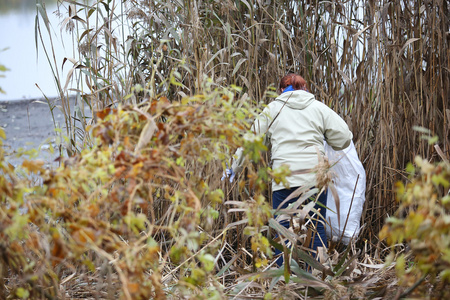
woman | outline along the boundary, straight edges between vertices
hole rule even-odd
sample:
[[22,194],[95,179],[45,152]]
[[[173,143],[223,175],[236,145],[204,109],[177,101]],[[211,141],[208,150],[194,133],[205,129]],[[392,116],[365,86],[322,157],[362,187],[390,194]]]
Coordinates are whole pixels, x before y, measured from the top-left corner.
[[[258,134],[266,134],[271,145],[271,160],[272,168],[275,169],[285,164],[295,173],[287,178],[288,187],[272,182],[272,188],[273,192],[272,199],[274,209],[284,208],[299,198],[289,200],[281,206],[280,205],[293,191],[303,186],[316,186],[315,175],[312,171],[306,174],[294,171],[312,169],[317,166],[319,162],[317,148],[323,156],[324,152],[324,140],[335,150],[340,150],[349,146],[352,140],[352,134],[344,120],[329,107],[315,99],[314,95],[308,91],[305,80],[298,74],[288,74],[281,79],[279,86],[281,94],[265,108],[253,125],[253,130]],[[321,245],[327,246],[325,229],[322,222],[317,222],[317,232],[313,235],[310,247],[315,251]],[[227,170],[227,174],[232,181],[235,173],[242,171],[242,151],[237,151],[237,158],[233,163],[232,168]],[[327,197],[326,193],[322,193],[318,200],[325,206]],[[316,209],[321,208],[321,214],[326,218],[326,212],[324,208],[316,204]],[[287,228],[289,224],[288,220],[280,223]],[[282,257],[276,263],[282,263]]]

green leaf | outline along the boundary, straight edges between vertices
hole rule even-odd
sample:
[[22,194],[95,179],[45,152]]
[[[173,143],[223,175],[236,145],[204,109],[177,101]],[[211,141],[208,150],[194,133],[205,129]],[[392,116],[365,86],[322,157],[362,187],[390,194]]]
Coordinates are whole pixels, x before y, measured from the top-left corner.
[[231,266],[239,257],[240,256],[236,254],[217,274],[216,277],[219,277],[223,275]]
[[443,197],[441,201],[442,201],[442,204],[446,205],[450,203],[450,195],[447,195]]
[[210,272],[214,269],[214,257],[210,254],[199,255],[199,260],[203,263],[205,271]]
[[288,284],[290,280],[291,271],[289,261],[289,255],[286,255],[286,252],[283,253],[284,257],[284,275],[285,283]]
[[290,240],[294,245],[296,241],[296,238],[294,234],[295,233],[293,233],[280,224],[275,220],[273,218],[269,220],[269,226],[274,229],[276,229],[274,230]]
[[95,272],[96,268],[95,264],[89,259],[86,259],[82,262],[85,266],[89,267],[88,268],[91,272]]
[[208,194],[208,200],[209,200],[213,203],[222,203],[223,200],[225,196],[223,191],[220,189],[216,189]]
[[418,132],[427,134],[431,134],[431,131],[428,129],[424,127],[418,126],[413,126],[412,129]]
[[176,164],[179,166],[180,166],[184,167],[185,163],[184,158],[180,156],[180,158],[179,156],[176,160]]
[[437,136],[432,136],[434,137],[430,137],[428,140],[429,145],[431,145],[435,144],[439,141],[439,137]]
[[401,254],[397,259],[396,263],[395,268],[397,272],[398,277],[403,277],[403,276],[405,272],[405,258],[404,254]]
[[30,295],[29,291],[22,288],[18,288],[16,291],[16,296],[22,299],[28,299]]
[[13,222],[10,226],[6,228],[5,232],[9,237],[12,240],[24,238],[27,234],[28,232],[26,229],[29,220],[29,216],[27,214],[21,215],[18,212],[13,218],[12,220]]
[[450,269],[447,269],[443,271],[440,274],[441,280],[444,282],[449,282],[450,280]]
[[304,261],[310,266],[322,272],[325,270],[324,266],[320,263],[314,258],[310,255],[304,251],[296,247],[295,246],[293,251],[294,251],[298,257]]
[[414,175],[415,171],[415,169],[414,165],[410,162],[409,162],[406,167],[406,170],[409,174]]
[[270,293],[267,293],[265,294],[263,299],[265,300],[269,300],[273,299],[272,293],[268,292]]
[[443,176],[437,175],[432,175],[432,177],[431,179],[434,184],[439,186],[440,185],[444,187],[444,188],[448,188],[450,184]]
[[[359,256],[360,251],[358,251],[358,253],[353,256],[349,259],[336,271],[335,271],[334,277],[339,277],[347,268],[352,262],[355,259]],[[349,255],[347,251],[345,256]],[[347,247],[350,248],[352,247]],[[334,269],[336,270],[336,268]]]

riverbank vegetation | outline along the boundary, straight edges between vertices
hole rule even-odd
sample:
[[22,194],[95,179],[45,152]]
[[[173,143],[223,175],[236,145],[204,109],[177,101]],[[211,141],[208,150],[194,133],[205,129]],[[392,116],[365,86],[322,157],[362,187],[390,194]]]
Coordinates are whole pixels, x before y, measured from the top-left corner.
[[[14,170],[1,153],[1,254],[2,291],[4,298],[89,298],[96,299],[201,298],[262,298],[266,299],[414,297],[446,298],[449,278],[448,210],[450,173],[449,158],[449,32],[448,7],[445,1],[248,1],[60,1],[61,27],[74,34],[74,56],[58,59],[52,52],[52,43],[44,45],[61,100],[60,108],[66,117],[59,169],[45,169],[41,161],[25,160],[22,166]],[[310,207],[306,205],[287,212],[299,224],[291,232],[278,227],[270,207],[270,180],[283,180],[289,169],[271,170],[261,138],[248,131],[254,116],[275,95],[278,79],[290,71],[304,75],[316,97],[337,111],[351,127],[356,148],[367,173],[367,191],[360,236],[347,247],[332,243],[316,262],[307,251],[308,232],[304,224]],[[220,179],[236,148],[244,145],[248,159],[244,172],[231,184]],[[37,39],[52,33],[43,1],[37,1]],[[286,263],[282,268],[274,268],[273,247],[283,249]],[[325,160],[316,173],[327,183],[329,166]],[[291,252],[274,237],[281,234],[294,245]],[[75,91],[78,104],[72,112],[67,98]],[[67,78],[60,78],[61,68],[71,68]],[[303,198],[320,187],[305,187]],[[314,268],[312,273],[305,272],[305,263]],[[92,112],[85,116],[85,106]]]

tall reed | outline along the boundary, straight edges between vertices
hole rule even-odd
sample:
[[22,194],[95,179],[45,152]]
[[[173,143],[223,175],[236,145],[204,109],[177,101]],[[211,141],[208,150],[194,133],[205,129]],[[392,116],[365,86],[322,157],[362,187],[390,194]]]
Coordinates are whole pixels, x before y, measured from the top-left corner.
[[[449,14],[448,2],[440,0],[426,1],[397,0],[393,1],[354,0],[344,1],[259,1],[254,0],[198,1],[185,0],[153,1],[146,0],[78,2],[61,0],[61,11],[67,15],[63,22],[73,31],[77,47],[74,57],[69,59],[73,64],[73,72],[67,80],[73,80],[80,85],[76,89],[84,103],[93,110],[121,103],[137,103],[163,95],[170,99],[176,99],[202,92],[203,82],[209,78],[216,87],[235,85],[243,87],[239,95],[257,107],[270,101],[267,91],[275,88],[280,77],[288,72],[298,72],[307,79],[311,92],[345,118],[353,131],[355,144],[367,173],[367,199],[362,221],[364,227],[362,235],[372,246],[378,243],[377,235],[387,215],[391,215],[397,206],[394,194],[395,182],[404,178],[403,169],[417,154],[432,160],[437,158],[435,152],[412,128],[417,125],[428,128],[439,137],[438,143],[448,156],[450,135]],[[66,110],[72,145],[77,145],[72,112]],[[62,100],[67,98],[67,85],[59,77],[54,68]],[[172,74],[177,82],[168,80]],[[62,62],[52,62],[56,66]]]

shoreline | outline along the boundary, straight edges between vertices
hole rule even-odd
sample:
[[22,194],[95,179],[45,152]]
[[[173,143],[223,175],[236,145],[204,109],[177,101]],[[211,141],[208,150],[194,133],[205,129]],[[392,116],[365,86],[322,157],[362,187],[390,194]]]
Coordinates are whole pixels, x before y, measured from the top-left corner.
[[[14,104],[21,105],[28,104],[32,102],[39,101],[43,102],[47,102],[47,100],[48,99],[49,100],[55,102],[60,100],[61,99],[59,96],[56,96],[52,97],[46,97],[48,98],[42,97],[29,98],[23,99],[24,98],[18,99],[10,99],[6,100],[4,99],[0,99],[0,105],[9,104]],[[70,101],[73,101],[76,97],[76,95],[71,95],[73,96],[69,96]]]
[[[4,100],[0,99],[0,105],[8,104],[12,104],[23,105],[28,104],[35,101],[48,101],[44,98],[28,98],[30,99],[26,99],[8,100]],[[49,100],[53,101],[57,100],[56,101],[60,99],[59,97],[51,97],[53,98],[48,98]]]
[[[36,157],[31,156],[32,159],[41,159],[50,163],[57,157],[57,153],[50,153],[49,149],[56,146],[60,138],[55,130],[55,124],[58,128],[65,129],[65,120],[64,115],[57,106],[53,111],[53,116],[46,98],[34,98],[32,99],[8,100],[0,100],[0,126],[6,134],[6,138],[3,142],[3,147],[7,161],[16,166],[21,164],[24,159],[28,159],[27,154],[18,158],[18,154],[29,151],[28,152],[32,153],[34,149],[38,150]],[[60,97],[48,98],[52,105],[58,104]],[[69,97],[71,107],[74,107],[76,97]]]

